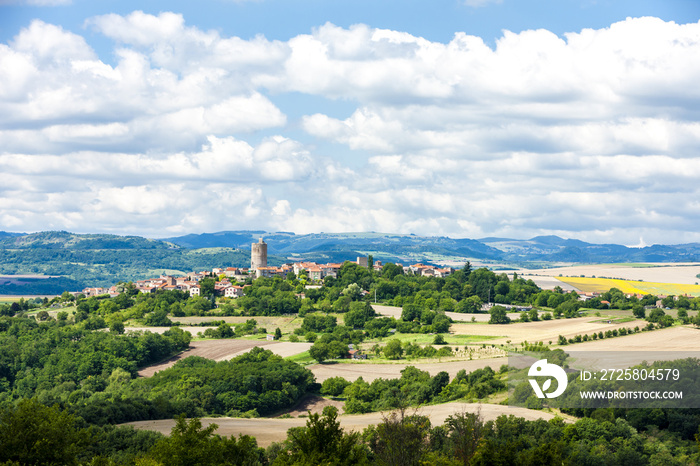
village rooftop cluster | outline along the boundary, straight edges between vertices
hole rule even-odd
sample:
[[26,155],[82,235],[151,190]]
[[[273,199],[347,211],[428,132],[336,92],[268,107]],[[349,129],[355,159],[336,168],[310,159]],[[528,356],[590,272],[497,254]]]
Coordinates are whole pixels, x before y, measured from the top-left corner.
[[[305,270],[310,282],[319,282],[328,277],[336,277],[344,263],[333,263],[319,264],[315,262],[295,262],[277,266],[267,266],[267,245],[261,237],[259,242],[251,244],[251,268],[228,267],[224,268],[214,268],[210,271],[191,272],[184,276],[178,277],[163,275],[157,278],[151,278],[134,282],[135,289],[143,293],[154,293],[159,290],[167,291],[174,290],[186,291],[192,296],[199,296],[201,291],[199,283],[203,278],[212,277],[216,278],[215,295],[231,298],[243,297],[245,285],[241,286],[233,283],[244,283],[250,279],[263,277],[270,278],[278,277],[285,279],[289,273],[293,273],[297,276]],[[453,273],[454,269],[450,267],[444,268],[419,263],[410,266],[396,265],[402,267],[405,273],[410,273],[424,276],[445,277]],[[88,297],[102,295],[116,296],[120,294],[120,287],[114,285],[108,288],[93,287],[83,289],[81,293]],[[369,261],[367,257],[357,257],[355,263],[363,267],[369,267]],[[380,271],[384,265],[379,261],[374,261],[372,266],[375,271]]]

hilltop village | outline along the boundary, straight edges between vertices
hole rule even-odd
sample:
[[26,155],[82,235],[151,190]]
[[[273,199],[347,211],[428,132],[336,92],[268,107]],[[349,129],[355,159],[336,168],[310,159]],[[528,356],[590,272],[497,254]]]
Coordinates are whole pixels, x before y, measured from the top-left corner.
[[[298,277],[303,271],[309,283],[317,283],[328,277],[336,277],[344,263],[291,262],[280,266],[267,266],[267,245],[261,236],[258,242],[251,244],[251,264],[249,268],[229,267],[221,267],[213,268],[209,271],[196,271],[177,277],[168,275],[136,281],[133,286],[141,293],[154,293],[159,290],[166,291],[179,290],[188,292],[192,297],[201,295],[200,281],[205,278],[215,278],[214,295],[235,299],[245,295],[244,290],[254,279],[262,277],[269,278],[279,277],[284,279],[291,273]],[[418,263],[407,266],[397,264],[406,273],[429,277],[446,277],[454,273],[454,268],[448,267],[442,268]],[[103,295],[118,296],[122,290],[117,284],[108,288],[98,287],[88,287],[79,292],[87,297]],[[383,265],[381,261],[374,261],[369,257],[357,257],[355,263],[361,267],[372,268],[376,271],[381,271]]]

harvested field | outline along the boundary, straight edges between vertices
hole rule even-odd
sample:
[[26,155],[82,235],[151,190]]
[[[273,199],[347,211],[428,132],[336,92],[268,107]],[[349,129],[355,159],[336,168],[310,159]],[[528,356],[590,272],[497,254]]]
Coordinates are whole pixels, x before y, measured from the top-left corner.
[[569,349],[577,351],[690,351],[700,351],[700,329],[685,327],[671,327],[668,328],[619,337],[574,344],[563,348],[565,351]]
[[[272,333],[275,328],[279,327],[283,333],[289,333],[301,325],[302,319],[296,316],[254,316],[250,317],[242,316],[225,316],[221,317],[215,316],[199,316],[177,317],[170,318],[172,321],[186,325],[195,325],[215,321],[222,321],[233,325],[245,323],[248,319],[253,319],[257,322],[257,326],[261,328],[265,328]],[[202,333],[208,327],[198,327]]]
[[538,276],[555,277],[559,275],[573,277],[604,277],[628,280],[638,280],[648,282],[666,283],[693,284],[700,281],[696,276],[700,273],[700,263],[676,263],[672,264],[656,263],[647,263],[645,264],[603,264],[581,265],[531,270],[519,270],[518,274],[526,279]]
[[172,366],[179,360],[191,356],[198,356],[216,361],[229,360],[250,350],[254,347],[265,347],[274,353],[284,357],[290,356],[309,350],[311,343],[300,343],[265,341],[244,340],[230,339],[221,339],[219,340],[207,340],[191,342],[190,349],[167,360],[157,364],[146,367],[139,371],[139,376],[149,377],[153,375],[157,372]]
[[401,370],[408,366],[413,366],[421,370],[429,372],[432,377],[441,371],[446,371],[452,380],[460,369],[464,369],[469,372],[489,366],[497,372],[502,364],[507,364],[507,358],[486,359],[444,362],[430,362],[423,363],[419,361],[381,364],[371,363],[352,363],[318,364],[307,367],[314,373],[317,382],[321,383],[329,378],[340,376],[351,382],[355,381],[361,376],[367,383],[379,378],[392,379],[401,377]]
[[700,296],[700,285],[682,284],[652,282],[615,279],[583,277],[557,277],[558,280],[569,285],[577,290],[584,292],[606,292],[612,288],[616,288],[627,294],[634,294],[671,295],[685,295]]
[[687,327],[673,327],[669,328],[608,339],[592,341],[562,347],[572,358],[570,364],[577,369],[585,368],[594,370],[609,369],[624,369],[640,364],[644,361],[651,363],[655,361],[669,361],[691,357],[700,358],[700,330]]
[[[271,343],[273,344],[265,348],[280,356],[285,358],[291,356],[307,351],[312,347],[312,343],[304,342],[283,342],[280,341]],[[239,354],[241,354],[246,351],[244,351]],[[237,355],[233,355],[232,357]]]
[[498,336],[503,337],[495,340],[488,340],[487,344],[502,344],[510,340],[513,345],[524,341],[533,342],[543,341],[546,345],[551,340],[555,345],[560,334],[567,338],[577,335],[589,334],[596,332],[618,329],[622,327],[633,328],[638,326],[642,329],[648,322],[639,319],[623,323],[592,322],[601,318],[588,316],[570,319],[553,319],[555,320],[499,325],[467,324],[453,324],[451,328],[452,333],[459,334],[472,334]]
[[[174,327],[139,327],[129,326],[125,328],[125,332],[148,332],[161,334],[169,330]],[[204,332],[208,327],[200,327],[180,326],[179,328],[184,331],[189,332],[195,338],[199,332]]]
[[326,406],[334,406],[338,409],[340,413],[343,413],[344,407],[344,401],[328,399],[317,395],[307,395],[295,406],[290,410],[284,412],[283,414],[287,414],[296,417],[309,414],[309,412],[314,413],[321,413]]
[[[287,436],[287,430],[292,427],[306,426],[306,418],[293,418],[289,419],[271,418],[244,419],[240,418],[202,418],[203,427],[213,423],[218,425],[217,434],[225,436],[251,435],[257,439],[258,445],[266,447],[272,443],[285,440]],[[429,417],[433,426],[442,425],[448,416],[461,412],[479,412],[485,421],[496,419],[499,415],[512,415],[530,420],[542,419],[549,420],[555,417],[553,414],[524,408],[489,404],[469,404],[455,402],[445,404],[420,407],[417,413]],[[342,415],[338,418],[343,428],[347,431],[361,431],[368,426],[381,423],[384,413],[370,413],[359,415]],[[173,419],[167,420],[139,421],[126,424],[136,428],[157,431],[168,435],[175,423]]]
[[544,290],[552,290],[558,286],[566,292],[577,291],[574,287],[565,282],[563,282],[556,277],[542,276],[538,276],[523,274],[521,275],[519,271],[519,275],[521,278],[530,279],[539,287]]
[[[490,318],[490,314],[486,313],[468,313],[446,312],[444,314],[457,322],[471,322],[472,316],[475,320],[475,322],[488,322]],[[393,317],[397,319],[401,318],[402,308],[392,306],[376,305],[371,305],[379,315],[390,317]],[[519,318],[520,314],[518,313],[509,313],[508,316],[512,319]]]

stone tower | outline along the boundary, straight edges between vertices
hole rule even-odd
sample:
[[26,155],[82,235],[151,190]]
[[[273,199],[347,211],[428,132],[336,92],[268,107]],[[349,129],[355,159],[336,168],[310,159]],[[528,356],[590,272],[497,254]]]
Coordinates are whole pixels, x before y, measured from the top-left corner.
[[267,245],[261,236],[258,243],[253,243],[251,246],[251,271],[256,271],[259,267],[263,267],[267,266]]

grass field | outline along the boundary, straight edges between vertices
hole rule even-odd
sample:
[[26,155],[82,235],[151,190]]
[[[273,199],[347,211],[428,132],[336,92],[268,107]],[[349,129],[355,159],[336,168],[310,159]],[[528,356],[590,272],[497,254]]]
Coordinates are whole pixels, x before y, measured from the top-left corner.
[[682,284],[651,282],[616,279],[583,277],[555,277],[559,280],[583,292],[605,292],[613,288],[618,288],[624,293],[663,295],[685,295],[700,296],[700,285]]

